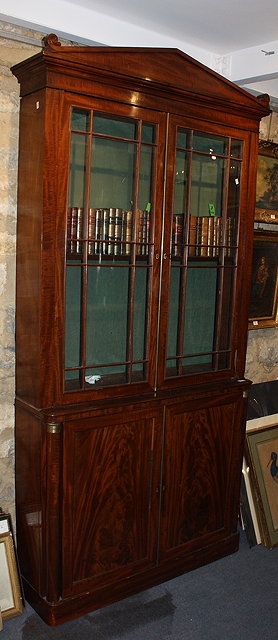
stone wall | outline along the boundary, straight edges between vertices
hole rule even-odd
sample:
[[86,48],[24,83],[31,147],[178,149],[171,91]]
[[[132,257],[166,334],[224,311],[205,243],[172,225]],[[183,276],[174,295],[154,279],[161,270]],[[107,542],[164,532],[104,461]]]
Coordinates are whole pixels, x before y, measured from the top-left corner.
[[[0,21],[0,31],[6,31],[7,37],[0,35],[0,401],[1,405],[0,422],[0,507],[10,512],[14,518],[14,367],[15,355],[14,338],[16,222],[17,173],[19,96],[19,87],[16,79],[9,70],[11,66],[39,51],[43,34],[5,23]],[[273,329],[251,331],[249,337],[246,375],[256,382],[278,378],[278,330]],[[278,120],[275,116],[270,127],[270,120],[266,119],[262,126],[262,137],[269,135],[272,126],[278,141]],[[10,38],[31,38],[34,44],[30,44]]]
[[16,221],[18,134],[19,96],[19,87],[17,81],[9,69],[12,65],[36,53],[39,49],[18,41],[10,40],[9,33],[17,33],[34,38],[34,33],[0,22],[0,29],[7,31],[7,38],[0,36],[0,404],[1,408],[0,417],[0,508],[14,513],[14,371],[15,357],[14,334],[15,302],[15,263],[16,241]]

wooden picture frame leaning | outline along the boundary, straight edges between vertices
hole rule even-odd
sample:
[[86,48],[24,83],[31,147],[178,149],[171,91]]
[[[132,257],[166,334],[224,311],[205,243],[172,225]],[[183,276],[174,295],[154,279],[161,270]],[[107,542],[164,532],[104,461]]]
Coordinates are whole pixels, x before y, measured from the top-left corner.
[[257,173],[256,200],[255,217],[255,221],[274,224],[278,224],[278,144],[268,141],[261,140],[259,143],[259,147]]
[[255,230],[254,235],[253,260],[252,267],[252,280],[249,307],[249,329],[255,329],[269,327],[275,327],[278,322],[278,232]]
[[5,514],[1,514],[0,517],[0,600],[1,616],[3,620],[5,620],[21,614],[23,611],[23,602],[22,593],[17,563],[17,559],[9,516]]
[[[262,543],[270,549],[278,545],[278,503],[277,499],[278,489],[278,468],[277,464],[278,456],[278,423],[269,425],[265,424],[266,418],[250,421],[249,424],[254,423],[254,429],[250,425],[246,435],[245,455],[250,469],[250,481],[261,537]],[[255,426],[261,421],[263,426]],[[268,416],[270,423],[272,416]]]

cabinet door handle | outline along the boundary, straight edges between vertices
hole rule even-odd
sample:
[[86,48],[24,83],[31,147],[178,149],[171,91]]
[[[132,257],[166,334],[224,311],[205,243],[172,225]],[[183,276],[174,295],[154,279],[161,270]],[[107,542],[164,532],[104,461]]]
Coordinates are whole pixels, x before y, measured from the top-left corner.
[[163,257],[164,260],[168,258],[168,256],[166,252],[165,254],[164,252]]

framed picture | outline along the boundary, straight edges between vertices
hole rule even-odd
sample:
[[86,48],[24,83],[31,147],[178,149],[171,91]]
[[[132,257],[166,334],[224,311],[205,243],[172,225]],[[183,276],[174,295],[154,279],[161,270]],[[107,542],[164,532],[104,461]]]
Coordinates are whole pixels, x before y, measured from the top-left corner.
[[11,618],[22,613],[23,609],[23,603],[21,587],[19,578],[16,554],[14,546],[13,535],[11,530],[10,519],[8,515],[1,515],[0,518],[0,603],[1,615],[3,620]]
[[269,141],[259,141],[259,148],[257,174],[256,200],[255,217],[255,221],[274,224],[278,224],[278,145]]
[[249,329],[268,327],[272,327],[276,325],[278,321],[277,313],[278,291],[278,232],[258,231],[254,230],[254,241],[252,271],[252,281],[249,308]]
[[262,541],[265,546],[272,548],[278,545],[278,441],[278,421],[276,425],[266,426],[252,430],[247,431],[246,438],[246,447],[245,456],[250,469],[250,482],[253,495],[255,508]]

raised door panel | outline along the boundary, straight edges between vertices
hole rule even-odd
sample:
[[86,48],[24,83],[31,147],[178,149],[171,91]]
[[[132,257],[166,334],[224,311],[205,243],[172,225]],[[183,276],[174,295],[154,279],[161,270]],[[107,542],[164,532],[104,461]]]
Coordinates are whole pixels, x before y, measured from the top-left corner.
[[163,482],[161,525],[161,539],[160,554],[161,560],[193,552],[228,536],[235,525],[236,500],[238,495],[242,439],[240,435],[240,422],[242,407],[242,396],[241,399],[208,400],[196,402],[195,408],[184,403],[176,404],[166,409]]
[[64,456],[64,485],[65,489],[64,502],[63,586],[63,596],[82,592],[86,589],[101,589],[154,566],[156,561],[157,537],[158,502],[156,488],[159,482],[160,426],[159,413],[150,410],[143,412],[113,414],[102,418],[76,421],[66,425]]

